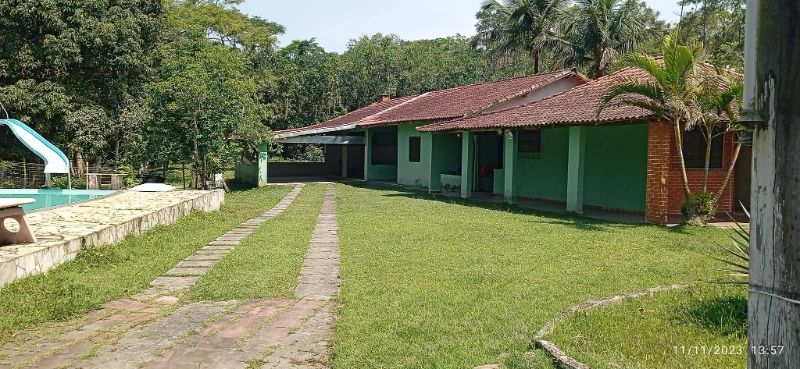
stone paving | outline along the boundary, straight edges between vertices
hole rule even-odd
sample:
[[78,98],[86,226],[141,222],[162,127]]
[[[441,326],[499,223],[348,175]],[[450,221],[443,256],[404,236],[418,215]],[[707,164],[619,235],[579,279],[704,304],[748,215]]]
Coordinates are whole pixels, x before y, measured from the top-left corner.
[[153,281],[151,288],[129,299],[110,302],[100,309],[70,322],[55,324],[50,331],[25,332],[0,348],[0,369],[28,367],[41,368],[223,368],[260,368],[313,369],[330,367],[330,339],[334,321],[339,282],[339,257],[334,187],[328,187],[295,293],[297,299],[273,299],[245,302],[200,302],[181,305],[179,296],[240,242],[262,224],[283,212],[300,192],[303,185],[298,185],[272,210],[235,228],[178,264],[163,276]]

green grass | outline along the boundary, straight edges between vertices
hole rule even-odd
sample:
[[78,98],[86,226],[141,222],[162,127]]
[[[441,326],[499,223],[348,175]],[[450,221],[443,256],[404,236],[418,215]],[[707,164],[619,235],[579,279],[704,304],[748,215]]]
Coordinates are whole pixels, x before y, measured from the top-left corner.
[[[690,290],[667,292],[651,297],[632,300],[571,317],[560,324],[549,338],[572,356],[596,369],[627,368],[667,369],[724,368],[745,368],[747,347],[746,307],[747,303],[745,287],[727,287],[699,284]],[[714,351],[703,353],[703,348]]]
[[129,238],[118,244],[101,248],[91,248],[83,250],[74,261],[62,265],[45,274],[30,277],[11,284],[0,290],[0,339],[6,338],[10,332],[31,327],[45,322],[64,320],[97,308],[108,301],[133,295],[147,288],[150,282],[171,268],[178,262],[209,242],[237,225],[270,209],[289,191],[289,187],[274,187],[238,192],[226,195],[226,202],[221,211],[212,213],[196,213],[181,219],[174,225],[157,227],[142,235]]
[[237,299],[241,300],[272,297],[292,297],[316,221],[321,207],[325,186],[310,184],[305,187],[289,208],[281,215],[263,225],[200,279],[190,292],[189,297],[196,300],[226,300]]
[[662,285],[712,279],[710,275],[719,265],[707,255],[720,253],[717,245],[727,241],[726,235],[715,229],[684,228],[674,229],[643,225],[621,225],[568,216],[546,216],[501,205],[481,204],[448,199],[440,201],[422,194],[339,185],[337,209],[340,226],[343,287],[333,346],[335,368],[373,367],[388,368],[471,368],[479,365],[502,362],[506,368],[552,368],[552,363],[540,352],[527,356],[534,334],[545,322],[572,305],[593,298]]

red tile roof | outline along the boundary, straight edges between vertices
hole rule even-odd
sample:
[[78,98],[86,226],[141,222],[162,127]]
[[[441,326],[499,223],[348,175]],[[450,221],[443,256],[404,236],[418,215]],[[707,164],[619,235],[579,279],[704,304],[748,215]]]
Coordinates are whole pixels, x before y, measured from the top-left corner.
[[603,95],[614,85],[623,81],[649,79],[648,75],[642,70],[634,68],[625,68],[610,75],[589,82],[564,92],[531,104],[502,111],[418,127],[420,131],[436,132],[481,129],[493,129],[511,127],[525,127],[586,124],[600,124],[634,120],[644,120],[652,117],[652,113],[640,108],[628,106],[609,106],[598,115],[597,111]]
[[574,70],[567,69],[558,71],[492,82],[469,85],[431,92],[420,95],[401,104],[366,118],[360,122],[359,126],[365,127],[397,124],[402,122],[443,120],[463,117],[486,109],[510,99],[524,95],[544,86],[564,78],[575,76],[586,79]]
[[514,98],[522,96],[564,78],[575,77],[587,82],[587,79],[578,72],[569,69],[499,81],[476,84],[429,92],[419,95],[402,97],[376,103],[331,120],[301,128],[275,131],[276,137],[283,138],[350,129],[357,127],[371,127],[398,124],[402,122],[421,121],[438,121],[464,117],[481,111]]
[[387,101],[377,102],[365,107],[356,110],[336,118],[327,121],[304,127],[284,130],[274,132],[277,137],[286,137],[300,135],[309,132],[321,130],[335,130],[339,128],[351,126],[356,124],[363,119],[370,116],[403,103],[417,96],[408,96],[391,99]]

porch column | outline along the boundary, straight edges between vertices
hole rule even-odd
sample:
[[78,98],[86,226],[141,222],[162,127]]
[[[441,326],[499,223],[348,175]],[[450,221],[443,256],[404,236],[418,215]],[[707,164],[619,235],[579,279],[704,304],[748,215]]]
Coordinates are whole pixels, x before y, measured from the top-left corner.
[[569,130],[568,174],[567,187],[567,204],[566,211],[575,213],[583,213],[583,192],[584,172],[585,142],[585,129],[581,126],[571,126]]
[[268,145],[263,143],[258,146],[258,177],[257,181],[258,187],[265,187],[268,183]]
[[371,152],[372,140],[371,133],[369,129],[364,129],[365,138],[365,142],[364,165],[364,179],[365,181],[369,180],[369,169],[371,162]]
[[515,179],[516,177],[516,164],[518,153],[518,142],[519,136],[517,131],[507,130],[504,135],[503,159],[504,177],[504,202],[511,204],[515,204],[517,201],[517,196]]
[[[428,183],[429,185],[429,192],[441,192],[441,160],[435,153],[436,139],[438,135],[434,133],[423,134],[422,141],[424,148],[423,156],[427,156],[428,160],[428,166],[427,170],[429,179]],[[425,141],[424,136],[429,134],[429,139]]]
[[342,163],[341,168],[341,177],[343,178],[347,178],[348,173],[347,168],[348,170],[348,145],[340,145],[342,151],[341,154],[341,158]]
[[461,160],[462,158],[461,183],[461,197],[466,199],[471,197],[472,193],[473,180],[474,176],[473,164],[474,148],[473,138],[474,136],[473,132],[469,131],[462,131],[462,153]]

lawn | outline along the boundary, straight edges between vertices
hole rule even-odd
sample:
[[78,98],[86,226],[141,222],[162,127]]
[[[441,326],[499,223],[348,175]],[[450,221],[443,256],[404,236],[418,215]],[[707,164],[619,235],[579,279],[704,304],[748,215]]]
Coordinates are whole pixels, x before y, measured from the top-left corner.
[[234,299],[245,300],[259,298],[277,297],[292,298],[299,274],[321,207],[325,186],[316,184],[308,184],[284,213],[266,223],[244,241],[200,279],[190,292],[189,297],[196,300],[230,300]]
[[4,287],[0,292],[0,339],[4,339],[10,333],[46,322],[64,320],[97,308],[108,301],[133,295],[147,288],[150,282],[171,268],[178,262],[237,225],[268,210],[289,192],[290,188],[285,186],[234,192],[226,195],[226,203],[218,213],[196,213],[181,219],[174,225],[157,227],[143,235],[131,237],[116,245],[100,248],[92,248],[82,251],[74,261],[62,265],[47,273],[27,278]]
[[621,304],[598,309],[583,315],[573,316],[560,324],[549,338],[572,356],[596,369],[631,368],[665,369],[726,368],[746,368],[747,337],[746,314],[747,297],[745,287],[716,286],[705,284],[699,284],[687,291],[670,291],[651,297],[627,301]]
[[708,256],[719,253],[718,245],[727,241],[725,234],[717,229],[683,228],[671,229],[655,226],[614,224],[577,217],[544,215],[505,206],[431,197],[420,193],[339,185],[337,189],[337,210],[340,228],[343,285],[333,346],[334,368],[467,368],[499,362],[508,368],[550,368],[553,364],[540,352],[527,357],[533,335],[548,320],[570,306],[586,300],[656,286],[716,279],[715,270],[720,266]]

